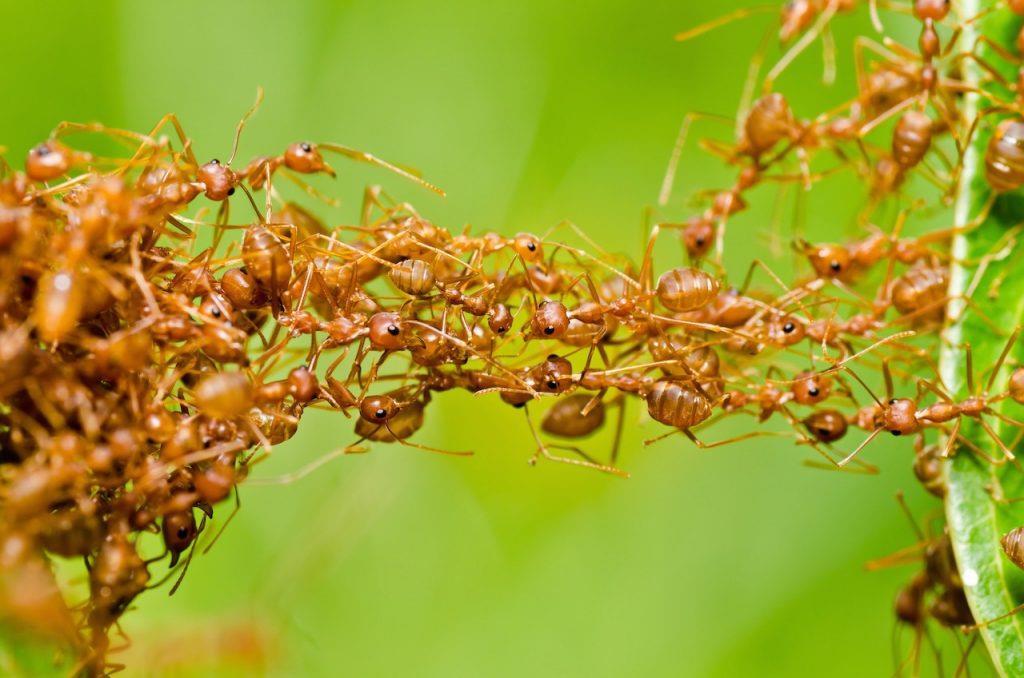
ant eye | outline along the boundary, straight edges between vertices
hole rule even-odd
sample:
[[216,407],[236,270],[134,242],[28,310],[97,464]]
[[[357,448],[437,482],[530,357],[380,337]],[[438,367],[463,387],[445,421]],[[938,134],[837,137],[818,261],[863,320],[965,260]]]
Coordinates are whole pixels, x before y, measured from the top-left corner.
[[892,430],[890,431],[893,436],[900,436],[901,434],[902,433],[898,430]]
[[560,357],[556,354],[550,354],[547,356],[547,360],[552,361],[556,360]]
[[818,431],[819,436],[822,437],[829,435],[829,430],[824,428],[819,428]]
[[698,237],[695,242],[695,243],[698,247],[702,247],[705,243],[705,239],[702,237]]
[[888,404],[891,405],[895,405],[897,402],[897,400],[895,399],[890,399]]
[[507,328],[505,326],[501,326],[496,329],[497,333],[502,334],[505,332],[506,332]]
[[400,332],[400,329],[395,325],[393,324],[388,326],[387,330],[389,334],[393,336],[397,336]]
[[837,261],[832,260],[829,265],[832,271],[839,272],[842,268],[840,263]]
[[48,155],[51,151],[50,147],[45,144],[41,144],[35,148],[35,154],[42,156]]
[[549,327],[544,328],[544,332],[546,335],[550,335],[554,333],[555,329],[555,328],[551,326],[547,326]]
[[188,537],[189,532],[186,527],[182,526],[177,530],[177,535],[179,539],[184,539]]
[[227,191],[227,195],[230,196],[234,194],[235,192],[235,188],[233,187]]
[[795,329],[795,325],[791,322],[787,322],[783,327],[783,331],[787,334],[792,333]]
[[217,318],[221,317],[221,312],[219,308],[215,307],[211,312],[211,315],[216,318]]
[[219,165],[220,163],[219,159],[214,158],[214,159],[211,160],[209,164],[215,165]]
[[532,252],[536,250],[536,244],[532,242],[528,242],[530,243],[527,243],[527,249]]
[[385,417],[387,413],[385,409],[382,408],[375,411],[374,415],[376,418],[381,419]]
[[312,152],[312,148],[311,144],[307,142],[300,143],[300,147],[303,152],[310,153]]
[[553,380],[551,380],[547,382],[547,384],[548,388],[553,390],[557,389],[558,385],[557,381]]
[[808,392],[811,397],[817,397],[820,393],[819,389],[815,387],[812,387]]

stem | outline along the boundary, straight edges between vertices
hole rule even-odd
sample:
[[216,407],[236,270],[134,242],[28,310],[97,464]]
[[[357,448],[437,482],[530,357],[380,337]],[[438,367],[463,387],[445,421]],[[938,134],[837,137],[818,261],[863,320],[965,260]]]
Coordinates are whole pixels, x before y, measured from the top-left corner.
[[[978,259],[991,256],[1023,214],[1020,203],[1005,195],[998,200],[979,228],[955,237],[952,246],[954,260],[950,272],[950,296],[946,317],[956,320],[947,327],[940,363],[944,384],[959,398],[967,397],[965,341],[972,345],[976,366],[991,370],[1007,338],[995,336],[980,318],[983,313],[1009,334],[1024,314],[1024,281],[1012,281],[1005,269],[1021,256],[1015,241],[1003,261],[994,261],[979,273]],[[1015,497],[1021,494],[1021,471],[1011,463],[998,468],[963,449],[946,465],[947,481],[946,511],[950,535],[967,596],[976,621],[985,622],[1008,614],[1017,604],[1014,592],[1023,590],[1021,573],[1002,553],[999,540],[1003,533],[1023,519],[1018,506],[999,501],[997,497]],[[992,194],[984,175],[984,154],[996,120],[986,115],[965,153],[955,206],[955,225],[966,226],[983,215]],[[1024,675],[1024,631],[1020,617],[1013,615],[979,629],[996,670],[1002,675]],[[988,8],[992,13],[979,22],[963,25],[962,49],[971,49],[982,34],[1011,48],[1016,22],[1001,0],[960,0],[960,19],[972,18]],[[961,433],[995,459],[1004,454],[974,420],[965,420]],[[963,99],[962,113],[968,125],[979,114],[982,95],[968,92]],[[972,60],[963,60],[963,79],[974,88],[982,86],[982,71]],[[1007,442],[1015,432],[990,416],[992,427]],[[997,298],[984,293],[999,279],[1000,273],[1008,279]],[[970,291],[976,275],[982,278],[970,305],[960,297]],[[1002,391],[1006,380],[997,378],[993,390]],[[978,374],[978,380],[984,383],[988,374]],[[1005,400],[993,407],[1002,410]]]

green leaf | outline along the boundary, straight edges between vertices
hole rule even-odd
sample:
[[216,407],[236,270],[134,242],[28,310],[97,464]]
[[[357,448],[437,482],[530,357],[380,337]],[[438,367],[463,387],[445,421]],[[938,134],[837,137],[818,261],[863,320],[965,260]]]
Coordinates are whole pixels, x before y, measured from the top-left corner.
[[[975,376],[984,385],[1015,326],[1024,320],[1024,278],[1014,270],[1023,254],[1012,230],[1024,220],[1024,201],[1016,193],[999,196],[994,202],[984,174],[984,153],[999,116],[986,113],[987,97],[971,93],[964,98],[963,113],[968,121],[984,113],[978,130],[964,156],[962,179],[957,196],[955,213],[957,226],[972,224],[983,218],[981,225],[956,238],[952,249],[958,262],[951,269],[950,295],[970,295],[970,303],[955,297],[949,302],[949,317],[957,320],[947,330],[941,363],[944,383],[960,398],[968,396],[966,343],[972,347]],[[947,466],[948,495],[946,501],[947,519],[966,593],[976,620],[982,623],[1005,616],[1017,605],[1024,590],[1024,575],[1003,553],[998,540],[1007,530],[1024,523],[1023,505],[997,500],[1024,496],[1024,473],[1013,464],[994,466],[963,447]],[[1024,676],[1024,619],[1012,614],[980,628],[995,668],[1003,675]],[[984,10],[994,10],[982,20],[965,26],[962,45],[967,50],[983,35],[1001,44],[1012,46],[1020,23],[1001,0],[963,0],[958,7],[962,18],[974,17]],[[986,454],[997,459],[1004,456],[995,441],[977,422],[965,418],[962,433]],[[987,416],[995,432],[1010,444],[1018,430]],[[971,84],[983,82],[982,71],[975,63],[965,60],[964,77]],[[1021,417],[1020,407],[1007,398],[993,407],[1016,419]],[[996,377],[992,390],[999,393],[1005,386],[1006,370]],[[996,64],[1003,63],[982,45],[981,56]],[[1009,358],[1021,358],[1023,342],[1018,342]],[[981,260],[999,253],[1000,257],[983,267]]]

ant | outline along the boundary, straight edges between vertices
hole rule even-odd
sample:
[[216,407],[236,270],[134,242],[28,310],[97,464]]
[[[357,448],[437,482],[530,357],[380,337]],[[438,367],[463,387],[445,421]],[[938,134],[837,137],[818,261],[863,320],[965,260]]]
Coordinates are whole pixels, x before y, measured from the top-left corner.
[[[916,434],[929,427],[936,427],[948,432],[948,442],[942,455],[945,459],[951,456],[958,441],[993,465],[1001,465],[1014,460],[1016,456],[986,420],[986,417],[994,417],[1013,426],[1024,427],[1024,422],[1017,421],[994,409],[992,405],[1009,396],[1011,391],[993,395],[989,394],[1001,369],[1021,330],[1017,327],[1011,335],[992,369],[988,380],[980,391],[975,386],[972,355],[969,345],[965,347],[967,366],[967,390],[972,394],[957,403],[937,384],[919,377],[917,398],[894,398],[891,372],[887,360],[882,364],[886,390],[884,403],[868,389],[869,393],[879,408],[869,436],[851,453],[840,462],[843,466],[850,461],[880,433],[887,431],[896,436]],[[960,433],[964,417],[972,418],[997,446],[1004,456],[1000,459],[996,459],[985,453],[982,449]],[[924,407],[918,405],[924,390],[930,391],[940,398],[940,402]],[[947,430],[945,424],[952,422],[951,429]]]

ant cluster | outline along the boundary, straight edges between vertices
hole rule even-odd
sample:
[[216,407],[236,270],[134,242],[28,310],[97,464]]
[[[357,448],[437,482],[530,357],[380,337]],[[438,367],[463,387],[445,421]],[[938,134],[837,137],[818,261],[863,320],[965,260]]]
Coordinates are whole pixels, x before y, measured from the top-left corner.
[[[367,442],[392,443],[441,454],[468,455],[412,442],[436,393],[455,389],[498,398],[523,412],[537,445],[530,463],[544,459],[621,476],[618,444],[627,407],[638,400],[650,418],[674,432],[707,449],[760,435],[784,435],[815,452],[808,464],[842,472],[875,473],[860,452],[883,431],[913,440],[913,471],[931,494],[945,495],[943,460],[965,452],[997,467],[1017,460],[999,431],[1024,427],[1001,409],[1006,400],[1024,404],[1024,370],[1009,359],[1018,331],[977,388],[971,361],[965,367],[970,396],[953,397],[933,362],[951,306],[973,307],[972,294],[950,290],[951,241],[984,220],[909,237],[904,231],[923,206],[904,200],[907,181],[918,177],[949,199],[959,182],[964,151],[983,120],[965,120],[960,99],[975,88],[957,76],[967,60],[980,64],[995,86],[1019,93],[973,46],[957,51],[960,29],[944,0],[918,0],[906,9],[922,26],[918,49],[858,40],[859,92],[853,100],[812,120],[800,120],[771,84],[800,51],[827,31],[833,16],[861,3],[825,0],[785,3],[781,38],[797,41],[768,76],[764,95],[741,109],[734,144],[705,140],[704,146],[738,171],[733,186],[714,193],[706,211],[681,223],[655,223],[639,263],[606,252],[568,221],[543,235],[452,232],[375,187],[366,190],[357,222],[330,227],[309,208],[286,198],[278,181],[286,178],[314,199],[329,201],[305,177],[336,174],[325,153],[379,166],[437,194],[442,192],[413,172],[340,144],[295,142],[280,154],[233,166],[240,135],[255,106],[239,122],[229,160],[200,162],[178,118],[168,115],[148,135],[92,124],[64,123],[26,155],[23,171],[3,165],[0,200],[0,609],[78,648],[84,671],[110,670],[111,634],[138,594],[177,575],[176,590],[216,506],[233,496],[254,465],[294,434],[306,408],[336,410],[354,419],[354,442],[274,482],[293,482],[338,455],[365,452]],[[790,284],[759,259],[735,287],[720,264],[727,225],[762,183],[794,183],[809,188],[848,168],[871,182],[861,222],[867,233],[845,243],[793,243],[806,264]],[[898,618],[920,630],[928,617],[950,627],[974,624],[946,539],[929,540],[927,567],[899,597]],[[993,100],[984,116],[1012,113],[997,125],[983,163],[994,196],[1024,186],[1022,103]],[[88,573],[88,596],[68,607],[50,570],[52,557],[81,558]],[[654,245],[665,231],[677,231],[691,261],[656,275]],[[703,427],[743,415],[780,424],[707,443]],[[609,408],[616,408],[615,446],[605,459],[583,450],[580,441],[604,426]],[[123,157],[100,157],[71,146],[68,136],[99,134],[127,147]],[[691,115],[678,138],[659,201],[667,205]],[[991,455],[961,430],[968,419],[989,436],[1000,453]],[[1013,230],[976,268],[1005,257],[1017,243]],[[895,393],[903,378],[933,369],[934,379],[917,378],[914,397]],[[886,396],[877,398],[860,373],[879,370]],[[851,428],[867,434],[852,450],[839,450]],[[575,233],[582,247],[553,238],[558,227]],[[170,570],[157,582],[149,570],[165,558]],[[1023,539],[1007,537],[1006,549],[1024,552]],[[164,545],[145,558],[150,533]],[[530,413],[551,400],[538,427]],[[759,290],[752,282],[758,270],[771,281]],[[233,225],[239,202],[251,217]],[[868,139],[886,133],[886,145]]]

